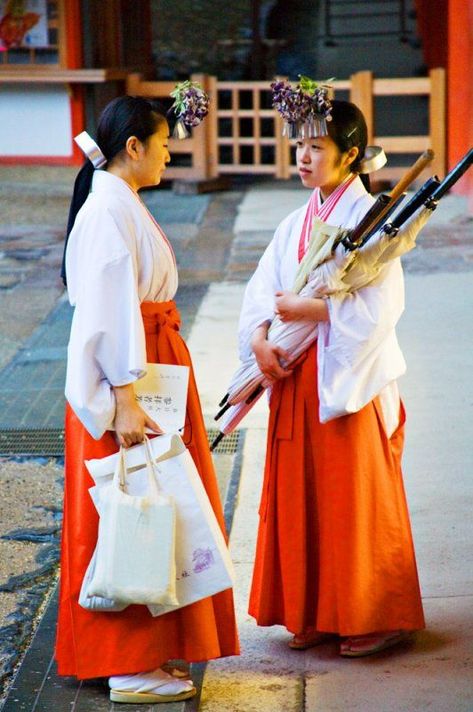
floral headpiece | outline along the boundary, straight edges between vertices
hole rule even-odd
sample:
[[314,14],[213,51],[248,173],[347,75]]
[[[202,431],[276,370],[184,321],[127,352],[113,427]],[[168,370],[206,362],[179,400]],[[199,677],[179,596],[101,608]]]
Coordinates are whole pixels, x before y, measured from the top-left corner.
[[294,87],[288,80],[276,81],[271,84],[273,95],[273,106],[280,114],[284,121],[283,135],[287,135],[290,138],[313,138],[327,135],[327,121],[331,120],[331,112],[332,106],[327,94],[331,87],[327,82],[319,83],[303,75],[299,75],[299,83]]
[[177,120],[173,133],[173,137],[181,139],[189,137],[191,128],[199,125],[209,112],[209,98],[199,83],[188,80],[183,82],[178,83],[170,95],[175,100],[170,110],[174,110]]

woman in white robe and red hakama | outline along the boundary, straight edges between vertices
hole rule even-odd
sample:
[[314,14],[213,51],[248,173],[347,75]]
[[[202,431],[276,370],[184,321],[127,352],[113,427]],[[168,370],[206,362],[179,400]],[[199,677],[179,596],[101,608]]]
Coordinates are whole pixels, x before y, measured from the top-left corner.
[[[108,170],[95,170],[89,196],[78,213],[67,245],[66,268],[69,297],[75,308],[68,351],[65,469],[65,492],[60,595],[56,650],[59,674],[87,678],[114,676],[110,686],[120,687],[123,701],[144,702],[183,699],[196,693],[191,684],[166,676],[159,668],[170,659],[183,659],[190,662],[238,654],[239,650],[231,589],[159,617],[152,617],[146,606],[130,606],[121,612],[99,612],[83,609],[78,602],[83,577],[96,545],[98,517],[87,489],[94,485],[83,460],[108,456],[118,450],[117,437],[125,446],[141,441],[145,424],[157,429],[133,400],[119,400],[130,391],[131,384],[146,372],[146,362],[186,365],[191,368],[184,440],[195,462],[220,526],[224,530],[223,514],[189,353],[179,333],[180,316],[173,300],[177,287],[177,271],[172,247],[138,195],[135,187],[157,183],[169,157],[167,150],[168,129],[166,120],[152,112],[158,130],[146,141],[126,145],[125,154],[107,165]],[[137,100],[126,97],[135,112]],[[136,145],[146,151],[136,154]]]
[[[355,169],[366,147],[366,135],[340,147],[335,142],[343,132],[365,123],[360,112],[346,102],[334,102],[328,137],[298,140],[297,162],[304,185],[315,189],[308,204],[288,216],[279,226],[248,285],[241,314],[240,327],[241,359],[247,358],[253,349],[260,368],[272,381],[267,449],[256,556],[248,611],[261,626],[281,624],[294,634],[290,647],[305,649],[333,635],[341,637],[341,655],[354,656],[374,653],[404,639],[411,632],[425,627],[401,467],[405,417],[396,381],[406,369],[394,328],[404,308],[402,267],[398,258],[387,265],[375,281],[354,293],[309,300],[290,293],[299,264],[307,247],[312,219],[315,213],[329,224],[353,229],[373,203]],[[270,346],[265,334],[275,311],[284,320],[304,318],[318,321],[318,339],[288,373],[279,365],[280,349]]]

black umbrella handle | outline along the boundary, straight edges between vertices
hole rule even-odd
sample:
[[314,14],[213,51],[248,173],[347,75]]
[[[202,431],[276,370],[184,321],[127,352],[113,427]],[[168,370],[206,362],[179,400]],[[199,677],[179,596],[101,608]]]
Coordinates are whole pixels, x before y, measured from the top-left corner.
[[424,185],[420,188],[406,205],[395,217],[392,222],[388,222],[382,227],[385,233],[392,237],[396,235],[399,229],[434,192],[440,186],[440,181],[438,177],[434,176],[424,183]]
[[224,406],[227,402],[229,397],[229,393],[226,393],[222,400],[219,402],[219,406],[220,408]]
[[221,432],[220,432],[219,433],[213,441],[211,445],[210,446],[210,451],[213,452],[218,446],[221,441],[225,436],[225,433]]
[[[340,241],[347,251],[352,251],[360,245],[364,237],[366,231],[373,222],[375,220],[384,212],[391,199],[389,195],[381,194],[354,229],[346,234]],[[340,243],[334,245],[334,248]]]
[[227,401],[224,405],[218,412],[214,418],[216,421],[220,419],[229,408],[230,408],[232,404]]
[[436,207],[436,204],[443,196],[463,175],[471,166],[473,163],[473,147],[465,155],[447,175],[426,203],[426,207],[432,209]]

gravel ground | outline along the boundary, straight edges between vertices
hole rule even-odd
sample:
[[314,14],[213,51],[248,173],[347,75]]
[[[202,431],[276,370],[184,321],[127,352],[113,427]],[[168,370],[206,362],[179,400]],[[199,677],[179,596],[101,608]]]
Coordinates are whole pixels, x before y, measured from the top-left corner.
[[22,462],[9,459],[1,459],[0,464],[0,569],[0,700],[3,682],[8,680],[19,661],[35,627],[35,620],[48,593],[57,567],[62,504],[62,485],[63,467],[55,461],[31,460]]
[[[76,168],[0,167],[0,368],[5,366],[54,306],[64,290],[59,275],[67,212]],[[61,462],[36,459],[20,461],[2,458],[0,464],[0,704],[2,684],[9,680],[31,636],[57,569],[59,533],[62,504],[62,487],[63,467]]]

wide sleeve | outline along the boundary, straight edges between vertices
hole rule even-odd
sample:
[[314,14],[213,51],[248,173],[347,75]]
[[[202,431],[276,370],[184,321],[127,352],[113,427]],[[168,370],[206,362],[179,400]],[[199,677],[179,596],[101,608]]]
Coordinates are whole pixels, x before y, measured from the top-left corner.
[[287,289],[291,286],[285,285],[282,270],[284,263],[284,255],[294,218],[301,211],[295,211],[284,220],[280,224],[276,230],[272,240],[263,254],[253,275],[246,286],[239,322],[239,348],[240,358],[243,362],[252,355],[251,338],[256,328],[267,321],[271,321],[274,317],[275,293],[280,290]]
[[320,406],[320,420],[324,422],[338,416],[358,411],[374,398],[390,383],[405,372],[405,362],[396,337],[395,327],[404,309],[404,289],[402,271],[399,258],[384,267],[372,283],[351,293],[340,293],[328,297],[329,321],[319,323],[318,356],[318,375]]
[[93,437],[98,438],[112,425],[115,415],[115,400],[112,387],[128,384],[143,376],[146,371],[146,347],[144,329],[139,303],[137,258],[130,234],[124,234],[127,224],[119,226],[113,215],[105,211],[81,223],[76,235],[72,234],[66,264],[71,301],[75,306],[68,352],[68,364],[66,380],[66,397],[76,414]]
[[402,270],[399,260],[395,260],[386,266],[372,283],[353,292],[339,292],[327,298],[330,324],[326,348],[341,364],[352,369],[375,349],[395,327],[404,309],[404,290]]

